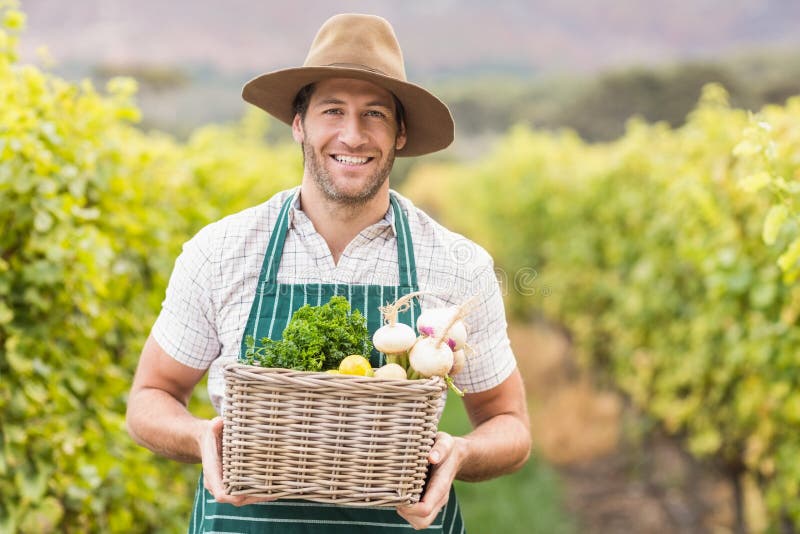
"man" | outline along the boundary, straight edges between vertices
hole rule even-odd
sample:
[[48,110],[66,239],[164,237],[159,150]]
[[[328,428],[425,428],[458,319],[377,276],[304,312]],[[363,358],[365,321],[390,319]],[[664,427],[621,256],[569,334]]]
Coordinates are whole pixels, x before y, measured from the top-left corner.
[[[186,462],[203,462],[202,487],[198,485],[191,531],[280,532],[395,532],[401,526],[451,532],[463,531],[458,505],[451,490],[453,479],[479,481],[514,471],[523,465],[531,451],[524,388],[508,343],[502,300],[489,256],[477,245],[442,228],[400,195],[390,191],[388,178],[395,156],[421,155],[447,147],[453,139],[453,123],[448,108],[429,92],[406,81],[401,51],[391,26],[381,17],[351,14],[334,16],[320,28],[303,67],[268,73],[246,83],[242,97],[290,125],[295,140],[303,146],[304,170],[300,187],[280,193],[264,203],[210,225],[186,243],[173,271],[161,313],[144,347],[129,398],[127,420],[129,432],[137,442],[164,456]],[[440,432],[430,454],[431,475],[422,501],[392,510],[329,506],[288,500],[263,503],[252,497],[226,495],[221,482],[221,419],[200,420],[185,409],[193,389],[208,369],[210,396],[218,412],[223,411],[221,367],[241,354],[244,326],[261,317],[272,326],[260,335],[278,336],[288,317],[271,315],[281,299],[307,300],[308,295],[343,294],[362,292],[370,308],[379,306],[385,290],[404,295],[416,289],[443,296],[444,302],[459,303],[477,294],[475,310],[466,318],[474,351],[456,383],[468,392],[463,399],[475,430],[460,438]]]

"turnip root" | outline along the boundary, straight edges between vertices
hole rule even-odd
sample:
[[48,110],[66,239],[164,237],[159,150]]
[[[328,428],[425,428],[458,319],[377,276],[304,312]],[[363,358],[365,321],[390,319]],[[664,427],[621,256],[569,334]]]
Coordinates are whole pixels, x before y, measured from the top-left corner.
[[[461,397],[464,393],[455,386],[450,375],[455,363],[454,351],[461,351],[466,345],[466,329],[461,319],[467,314],[473,303],[473,298],[456,308],[444,308],[428,310],[421,314],[417,322],[417,326],[421,336],[409,352],[410,367],[424,377],[439,376],[444,378],[450,388]],[[460,371],[464,364],[465,359],[462,352],[456,372]]]
[[413,292],[402,297],[392,304],[380,307],[380,310],[386,323],[377,330],[373,336],[373,343],[376,349],[388,355],[400,354],[409,351],[416,341],[416,334],[412,328],[405,324],[397,322],[398,314],[409,307],[411,299],[422,293],[420,292]]
[[407,379],[407,374],[405,369],[400,365],[396,363],[388,363],[374,371],[374,377],[385,379],[400,379],[404,380]]
[[410,326],[402,323],[385,324],[377,330],[373,336],[373,343],[376,349],[388,355],[404,353],[409,350],[416,340],[416,334]]
[[453,365],[453,353],[449,346],[443,343],[439,339],[428,337],[421,337],[414,345],[409,353],[409,360],[411,367],[415,370],[422,376],[426,378],[434,376],[445,376]]
[[[445,308],[436,308],[423,311],[417,320],[416,326],[418,331],[421,335],[432,337],[437,337],[441,335],[454,316],[459,314],[460,309],[455,307],[449,307]],[[447,331],[447,336],[443,339],[453,351],[462,349],[466,342],[467,334],[466,328],[463,322],[458,318]]]
[[463,368],[465,364],[466,358],[464,351],[464,349],[453,351],[454,360],[453,364],[448,374],[452,376],[458,374]]

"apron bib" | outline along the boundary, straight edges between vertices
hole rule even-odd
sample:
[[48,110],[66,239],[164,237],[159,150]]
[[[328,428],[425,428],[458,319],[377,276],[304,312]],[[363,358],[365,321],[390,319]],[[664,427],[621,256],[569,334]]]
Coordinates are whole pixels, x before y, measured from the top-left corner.
[[[288,226],[289,214],[294,202],[294,194],[285,200],[270,239],[260,273],[255,296],[243,337],[240,357],[245,354],[244,338],[250,334],[257,340],[266,337],[279,340],[293,313],[305,304],[320,305],[328,302],[332,296],[339,295],[347,298],[353,310],[358,309],[365,316],[370,337],[383,323],[378,307],[418,289],[413,248],[408,221],[395,196],[391,193],[390,200],[396,230],[400,285],[396,286],[333,284],[277,284],[277,275]],[[398,532],[414,529],[392,508],[371,508],[349,507],[292,499],[287,499],[238,507],[228,504],[217,503],[204,487],[201,472],[189,529],[189,534],[218,532],[223,533],[304,534],[314,533],[365,534],[380,532]],[[453,534],[464,533],[464,528],[455,492],[451,486],[449,501],[426,531]],[[413,326],[420,311],[418,300],[414,299],[412,306],[399,315],[398,320]],[[374,349],[369,358],[374,368],[383,365],[383,355]]]

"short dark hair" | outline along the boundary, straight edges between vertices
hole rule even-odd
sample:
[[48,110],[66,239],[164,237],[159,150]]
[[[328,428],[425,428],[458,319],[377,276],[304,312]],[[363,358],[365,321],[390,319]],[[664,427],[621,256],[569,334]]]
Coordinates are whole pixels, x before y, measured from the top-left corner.
[[311,97],[315,88],[315,84],[311,83],[304,86],[299,90],[294,99],[293,104],[293,110],[295,115],[299,114],[302,120],[304,119],[310,102]]
[[[293,101],[293,108],[294,114],[300,114],[301,120],[304,119],[309,105],[310,100],[315,88],[315,83],[304,85],[297,93]],[[401,102],[394,94],[390,92],[394,101],[396,118],[398,129],[401,129],[405,123],[405,111]]]

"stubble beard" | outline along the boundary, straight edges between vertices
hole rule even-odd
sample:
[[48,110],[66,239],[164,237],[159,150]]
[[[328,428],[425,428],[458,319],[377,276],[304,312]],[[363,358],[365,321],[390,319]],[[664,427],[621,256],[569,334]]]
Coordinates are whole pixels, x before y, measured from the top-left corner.
[[330,173],[320,161],[313,149],[306,143],[302,143],[302,147],[304,159],[304,165],[308,170],[318,187],[329,200],[344,206],[353,207],[363,206],[376,196],[388,178],[392,169],[395,156],[394,146],[382,167],[378,168],[370,178],[365,187],[361,190],[351,194],[336,188]]

